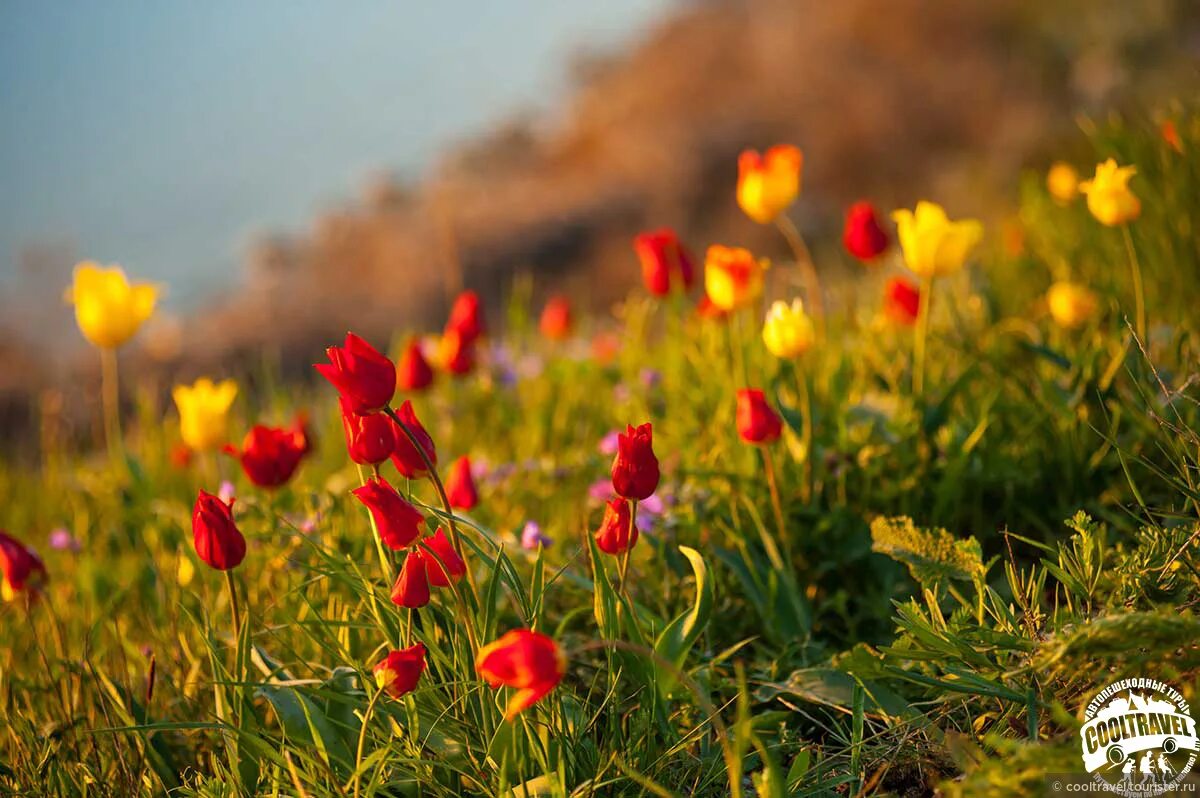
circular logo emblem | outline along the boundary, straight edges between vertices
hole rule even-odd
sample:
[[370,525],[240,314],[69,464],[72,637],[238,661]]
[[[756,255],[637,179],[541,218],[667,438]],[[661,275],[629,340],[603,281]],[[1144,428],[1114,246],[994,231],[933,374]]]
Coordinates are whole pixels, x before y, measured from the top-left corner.
[[1096,781],[1110,791],[1122,796],[1157,796],[1175,788],[1193,767],[1200,744],[1196,735],[1196,722],[1187,703],[1179,692],[1171,686],[1152,679],[1133,678],[1121,680],[1106,687],[1088,704],[1080,733],[1083,764]]

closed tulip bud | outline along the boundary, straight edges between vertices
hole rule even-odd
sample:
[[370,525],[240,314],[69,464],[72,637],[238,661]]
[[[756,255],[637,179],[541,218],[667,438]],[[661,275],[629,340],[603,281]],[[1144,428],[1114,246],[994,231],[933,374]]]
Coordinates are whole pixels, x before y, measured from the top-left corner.
[[158,287],[142,283],[131,284],[122,269],[116,266],[104,268],[93,262],[82,262],[75,267],[72,286],[65,292],[65,300],[75,307],[76,320],[82,334],[94,346],[104,349],[116,349],[133,336],[152,315],[158,297]]
[[664,296],[670,293],[673,279],[677,275],[684,291],[691,287],[695,278],[693,260],[687,249],[683,247],[674,231],[669,228],[662,228],[658,230],[641,233],[635,237],[633,246],[641,264],[643,281],[647,291],[656,296]]
[[1093,178],[1080,184],[1079,188],[1087,197],[1087,203],[1089,210],[1096,219],[1106,226],[1119,226],[1135,219],[1140,215],[1141,205],[1139,198],[1129,189],[1128,182],[1136,172],[1136,168],[1132,166],[1120,167],[1114,159],[1110,158],[1098,165]]
[[435,587],[448,587],[452,582],[456,582],[466,574],[466,564],[456,551],[442,528],[439,527],[434,534],[423,539],[420,544],[420,550],[424,558],[430,584]]
[[1066,281],[1060,281],[1053,284],[1047,292],[1047,304],[1051,315],[1056,324],[1066,329],[1075,329],[1087,322],[1097,312],[1098,304],[1096,296],[1084,286]]
[[228,439],[228,412],[238,391],[237,383],[229,379],[215,385],[209,378],[200,378],[192,386],[176,385],[172,393],[180,416],[181,438],[194,451],[203,451],[218,448]]
[[1047,172],[1046,185],[1048,192],[1057,203],[1064,205],[1073,201],[1079,195],[1079,175],[1076,169],[1069,164],[1061,161],[1053,164]]
[[747,249],[714,245],[707,250],[705,266],[705,291],[714,305],[724,311],[732,311],[750,304],[760,296],[763,290],[766,262],[757,260]]
[[772,443],[780,437],[782,429],[781,418],[766,401],[763,390],[750,388],[737,391],[737,403],[736,422],[739,435],[744,442],[755,445]]
[[305,452],[307,441],[302,432],[296,429],[272,428],[257,424],[245,436],[240,450],[228,444],[222,450],[238,459],[247,477],[256,485],[263,488],[276,488],[286,483],[294,474]]
[[631,511],[629,502],[623,498],[614,498],[607,502],[600,526],[595,536],[597,547],[607,554],[618,555],[633,547],[638,540],[638,529],[631,524]]
[[918,318],[920,307],[920,293],[918,287],[906,279],[899,277],[890,278],[884,288],[883,311],[886,317],[894,323],[906,326],[914,325]]
[[508,632],[496,641],[481,648],[476,657],[476,671],[494,689],[504,686],[517,690],[508,703],[505,712],[505,720],[511,720],[551,692],[565,676],[567,663],[565,657],[553,639],[543,634],[529,630],[520,629]]
[[764,343],[769,351],[777,357],[787,359],[799,357],[811,348],[815,340],[815,330],[812,320],[804,311],[802,301],[797,298],[789,305],[781,301],[774,302],[767,315],[762,332]]
[[738,163],[739,171],[737,190],[737,201],[742,210],[752,219],[760,224],[766,224],[773,221],[794,202],[800,191],[803,156],[799,149],[790,145],[777,145],[770,148],[762,155],[752,149],[741,152]]
[[929,277],[949,275],[961,269],[967,257],[982,238],[983,230],[981,223],[973,219],[950,221],[941,205],[926,201],[919,201],[914,211],[898,210],[893,213],[893,219],[897,222],[899,239],[906,265],[914,273],[923,277]]
[[430,600],[430,584],[425,555],[418,549],[413,549],[407,554],[398,577],[392,589],[391,600],[395,605],[412,609],[416,609],[426,606]]
[[654,493],[658,485],[660,477],[659,463],[652,449],[652,425],[648,422],[635,428],[628,424],[626,432],[618,435],[618,451],[612,466],[612,481],[615,492],[622,497],[637,500],[644,500]]
[[28,597],[36,596],[46,578],[46,570],[42,561],[34,551],[0,529],[0,600],[11,603],[23,594]]
[[426,650],[423,644],[418,643],[409,648],[398,650],[391,650],[383,660],[376,665],[373,669],[377,687],[394,699],[399,699],[415,689],[426,666]]
[[843,234],[843,244],[846,250],[857,259],[866,262],[873,261],[886,251],[890,244],[889,236],[880,225],[876,210],[870,202],[860,201],[853,204],[847,212]]
[[200,490],[194,507],[192,521],[194,547],[199,558],[215,570],[224,571],[234,568],[242,562],[246,553],[246,541],[234,522],[232,515],[233,498],[226,503],[216,496]]
[[381,411],[390,404],[396,390],[396,369],[391,361],[359,336],[348,332],[343,347],[332,346],[326,350],[330,363],[315,364],[314,368],[332,384],[355,412],[364,415]]
[[365,415],[356,414],[343,397],[340,402],[344,429],[349,456],[356,464],[377,466],[391,457],[396,447],[394,423],[387,415],[380,413]]
[[474,369],[476,362],[476,351],[475,340],[468,338],[455,328],[450,327],[445,330],[439,342],[437,359],[441,367],[447,372],[455,376],[463,376],[468,374]]
[[465,343],[473,343],[486,332],[486,328],[479,296],[473,291],[464,291],[458,295],[451,309],[446,327],[447,331],[455,329]]
[[451,466],[445,487],[450,504],[454,509],[470,510],[477,506],[479,500],[477,491],[472,474],[470,461],[468,457],[464,456],[457,459]]
[[[395,449],[392,456],[392,462],[400,473],[408,479],[419,479],[429,475],[429,469],[425,457],[435,468],[437,463],[437,454],[433,441],[417,417],[410,400],[406,400],[396,411],[396,415],[419,445],[419,451],[407,433],[396,425],[394,429]],[[425,459],[420,455],[424,451]]]
[[570,337],[573,329],[573,314],[570,300],[564,296],[554,296],[548,300],[543,309],[539,322],[539,328],[542,335],[547,339],[553,341],[562,341]]
[[425,358],[420,345],[416,339],[412,339],[408,343],[396,365],[397,383],[401,391],[422,391],[432,383],[434,376],[434,372]]
[[352,494],[370,511],[381,541],[391,550],[401,550],[412,544],[420,535],[425,519],[421,512],[404,498],[382,477],[376,477],[369,480],[362,486],[353,490]]

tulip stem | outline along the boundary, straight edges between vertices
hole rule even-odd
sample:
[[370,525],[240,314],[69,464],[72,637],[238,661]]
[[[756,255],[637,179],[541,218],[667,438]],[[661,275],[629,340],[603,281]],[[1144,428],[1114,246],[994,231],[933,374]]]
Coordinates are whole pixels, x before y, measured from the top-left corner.
[[115,463],[123,459],[123,444],[120,418],[118,361],[116,349],[103,347],[100,351],[102,386],[102,398],[106,443],[110,457]]
[[232,569],[224,571],[230,599],[231,609],[234,627],[234,634],[235,646],[240,637],[241,623],[241,616]]
[[[621,557],[619,579],[618,592],[621,593],[626,590],[626,577],[633,544],[632,542],[636,527],[636,520],[638,503],[637,500],[631,500],[631,506],[630,519],[627,540],[627,545]],[[628,599],[627,593],[625,598]]]
[[813,434],[812,407],[807,375],[797,364],[793,363],[802,415],[802,441],[805,453],[803,465],[802,488],[802,499],[807,505],[811,500],[814,488],[812,462],[814,454],[813,447],[814,432]]
[[805,285],[805,290],[819,338],[823,339],[825,330],[824,319],[824,302],[819,277],[811,253],[799,231],[789,217],[781,213],[775,220],[777,227],[786,240],[793,253]]
[[783,548],[790,567],[794,567],[790,551],[790,542],[787,535],[787,528],[783,512],[774,463],[768,447],[764,445],[759,447],[763,458],[765,472],[780,544]]
[[384,690],[380,688],[373,694],[363,715],[357,744],[354,776],[353,793],[354,798],[358,798],[360,794],[361,780],[361,764],[367,728],[375,707]]
[[1140,265],[1136,252],[1128,224],[1123,224],[1122,231],[1124,240],[1130,263],[1134,293],[1135,305],[1135,328],[1139,339],[1144,342],[1146,338],[1146,326],[1147,322],[1145,304],[1143,283]]
[[411,647],[412,643],[414,617],[416,610],[411,608],[409,608],[407,616],[402,648],[406,648]]
[[923,277],[919,299],[917,323],[915,329],[913,362],[912,392],[915,398],[923,398],[926,351],[926,342],[932,308],[932,298],[933,274]]

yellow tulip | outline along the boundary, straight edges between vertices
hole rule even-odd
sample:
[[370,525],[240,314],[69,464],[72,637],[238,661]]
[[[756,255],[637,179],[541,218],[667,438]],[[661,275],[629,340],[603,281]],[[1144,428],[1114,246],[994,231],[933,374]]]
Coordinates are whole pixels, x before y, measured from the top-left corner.
[[770,223],[793,203],[800,191],[803,158],[800,149],[790,145],[777,145],[769,149],[762,155],[753,150],[744,150],[739,159],[739,175],[737,187],[737,201],[744,212],[752,219],[761,224]]
[[785,359],[799,357],[811,348],[815,339],[815,331],[813,321],[804,311],[802,302],[798,297],[789,305],[782,301],[776,301],[769,310],[762,331],[762,336],[767,349],[777,357]]
[[1141,207],[1140,199],[1128,188],[1129,179],[1136,173],[1136,168],[1132,166],[1119,167],[1114,159],[1110,158],[1097,166],[1096,172],[1093,178],[1080,184],[1080,189],[1087,197],[1087,203],[1089,210],[1096,219],[1106,226],[1117,226],[1136,219],[1140,215]]
[[934,202],[919,201],[914,211],[896,210],[892,215],[898,226],[898,235],[906,264],[911,271],[922,277],[928,277],[948,275],[960,269],[971,250],[982,239],[983,227],[979,221],[972,219],[951,222],[942,207]]
[[1075,329],[1082,325],[1095,314],[1098,304],[1096,296],[1084,286],[1067,281],[1060,281],[1053,284],[1048,291],[1046,297],[1049,311],[1056,324],[1067,329]]
[[232,379],[216,384],[207,378],[200,378],[192,386],[176,385],[173,391],[173,397],[179,411],[182,438],[191,449],[201,451],[216,448],[228,441],[227,427],[228,411],[238,391],[238,386]]
[[92,262],[82,262],[75,267],[73,284],[65,294],[66,301],[74,305],[77,323],[84,337],[95,346],[104,349],[116,349],[134,335],[145,321],[152,315],[158,295],[158,287],[148,284],[131,284],[118,266],[103,268]]
[[1075,168],[1069,164],[1060,161],[1053,164],[1047,173],[1046,182],[1047,188],[1052,197],[1060,204],[1068,204],[1078,196],[1079,190],[1079,175]]
[[725,311],[730,311],[749,305],[762,293],[764,280],[763,273],[767,262],[757,260],[747,249],[714,245],[707,250],[705,266],[705,290],[713,305]]

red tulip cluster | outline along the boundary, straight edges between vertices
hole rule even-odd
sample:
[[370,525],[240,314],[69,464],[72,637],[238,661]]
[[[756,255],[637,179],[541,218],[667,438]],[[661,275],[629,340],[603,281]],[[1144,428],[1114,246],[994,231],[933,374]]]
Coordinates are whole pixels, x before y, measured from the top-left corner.
[[628,424],[625,432],[617,435],[617,452],[611,468],[612,485],[617,497],[607,501],[605,513],[595,537],[598,548],[605,553],[619,555],[629,551],[637,542],[638,532],[633,522],[633,509],[630,503],[647,499],[656,491],[660,480],[660,467],[652,447],[652,425],[648,422],[637,427]]

